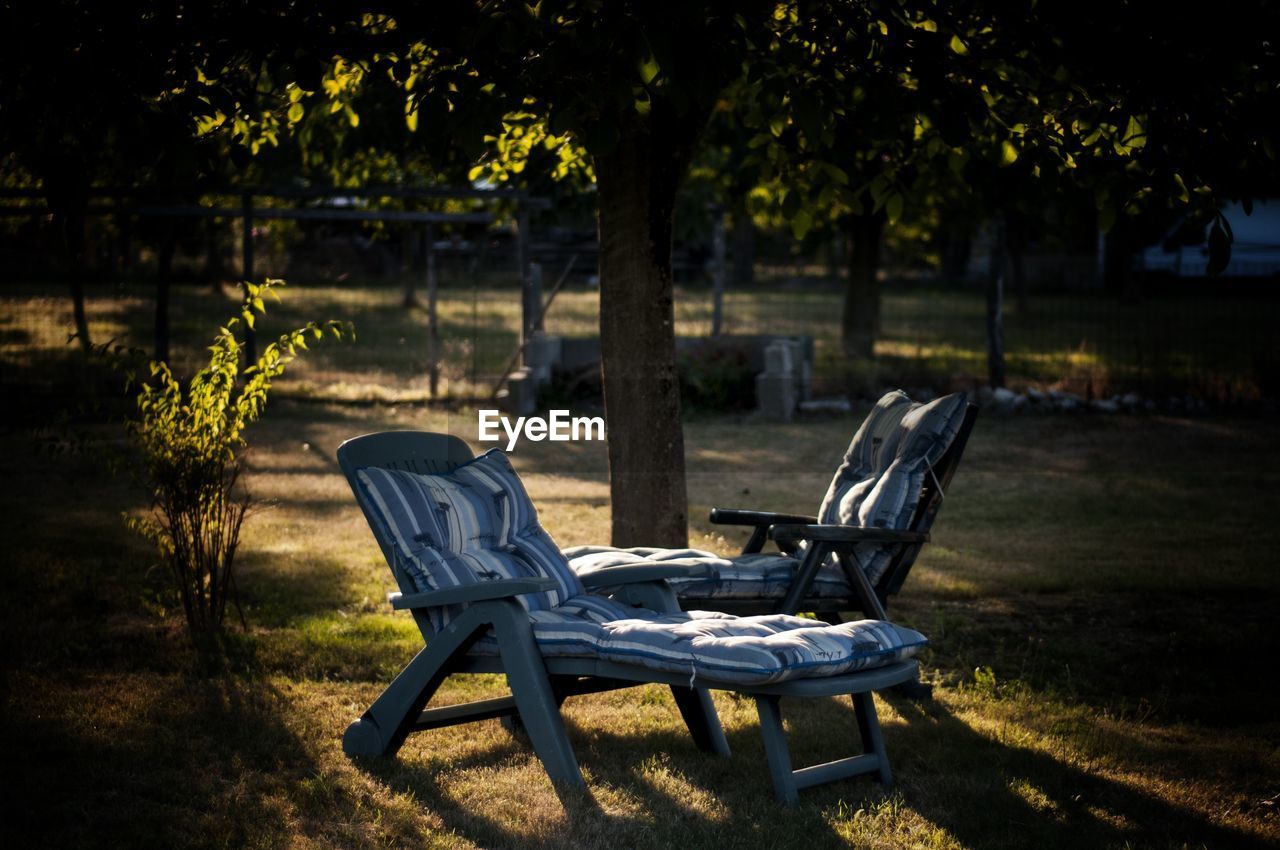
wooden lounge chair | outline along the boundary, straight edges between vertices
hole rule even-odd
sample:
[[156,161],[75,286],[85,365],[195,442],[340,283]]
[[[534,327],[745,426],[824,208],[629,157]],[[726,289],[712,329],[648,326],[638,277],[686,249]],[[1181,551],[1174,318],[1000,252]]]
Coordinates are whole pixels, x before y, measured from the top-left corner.
[[[352,756],[393,755],[410,733],[490,718],[518,716],[552,781],[581,787],[583,780],[558,708],[568,696],[651,683],[668,684],[697,746],[727,757],[729,749],[706,689],[726,689],[749,695],[757,702],[769,768],[779,800],[794,804],[799,788],[869,773],[887,785],[892,779],[871,693],[914,678],[918,667],[909,658],[925,641],[918,633],[879,621],[825,625],[786,615],[741,618],[723,614],[680,611],[666,578],[689,575],[696,567],[649,565],[601,570],[598,576],[579,579],[537,522],[537,514],[504,455],[496,450],[475,459],[465,443],[450,435],[392,431],[352,439],[339,448],[338,459],[400,588],[392,607],[411,612],[427,644],[344,735],[343,749]],[[778,709],[780,697],[851,695],[864,753],[793,771]],[[468,673],[504,673],[512,695],[440,708],[425,707],[447,676]],[[612,599],[589,592],[606,584],[615,590]]]

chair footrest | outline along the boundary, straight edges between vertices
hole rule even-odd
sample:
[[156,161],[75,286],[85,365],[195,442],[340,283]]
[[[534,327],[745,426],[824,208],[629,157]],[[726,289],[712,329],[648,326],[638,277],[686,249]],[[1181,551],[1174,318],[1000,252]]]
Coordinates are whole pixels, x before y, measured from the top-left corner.
[[796,788],[802,789],[864,774],[879,772],[881,766],[880,759],[874,754],[863,754],[794,770],[792,774]]

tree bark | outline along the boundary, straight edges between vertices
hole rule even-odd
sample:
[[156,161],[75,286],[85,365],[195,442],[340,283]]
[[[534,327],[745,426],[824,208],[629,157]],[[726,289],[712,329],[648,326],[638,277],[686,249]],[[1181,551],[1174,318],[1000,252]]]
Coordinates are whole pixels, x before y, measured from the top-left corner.
[[949,287],[957,287],[963,284],[967,278],[972,246],[971,236],[968,228],[944,225],[942,244],[941,271],[943,283]]
[[169,363],[170,336],[169,307],[172,276],[172,262],[176,245],[176,225],[171,220],[164,229],[161,243],[157,258],[157,266],[154,341],[154,360]]
[[86,244],[85,220],[88,203],[88,179],[82,166],[74,157],[65,157],[54,153],[41,169],[48,192],[48,201],[59,230],[67,262],[67,271],[73,308],[74,336],[84,351],[91,351],[92,345],[85,307]]
[[85,305],[85,223],[83,205],[72,202],[63,212],[64,239],[68,257],[68,271],[73,309],[75,335],[83,351],[89,351],[92,346]]
[[730,249],[732,272],[730,279],[734,287],[742,287],[754,283],[755,241],[755,229],[753,220],[746,207],[746,199],[744,195],[736,199],[731,209],[732,228],[730,236]]
[[1003,307],[1003,294],[1007,263],[1005,222],[1002,216],[997,216],[993,222],[990,261],[986,295],[986,313],[989,383],[993,389],[1003,387],[1005,382]]
[[1025,269],[1025,252],[1027,240],[1022,223],[1016,216],[1011,216],[1006,223],[1005,244],[1008,265],[1007,278],[1013,290],[1017,313],[1021,318],[1030,315],[1030,308]]
[[874,345],[880,331],[880,293],[877,277],[885,218],[881,213],[850,215],[845,222],[849,237],[848,271],[842,318],[842,345],[845,356],[854,359],[874,359]]
[[648,130],[628,128],[612,151],[595,157],[599,202],[599,231],[601,250],[600,320],[603,380],[612,506],[612,543],[616,546],[644,545],[681,548],[687,545],[687,501],[679,381],[676,367],[671,256],[675,192],[686,162],[669,145],[656,143]]
[[1129,285],[1129,279],[1132,275],[1129,268],[1132,254],[1131,248],[1122,222],[1117,221],[1104,237],[1103,260],[1103,286],[1110,291],[1123,294]]

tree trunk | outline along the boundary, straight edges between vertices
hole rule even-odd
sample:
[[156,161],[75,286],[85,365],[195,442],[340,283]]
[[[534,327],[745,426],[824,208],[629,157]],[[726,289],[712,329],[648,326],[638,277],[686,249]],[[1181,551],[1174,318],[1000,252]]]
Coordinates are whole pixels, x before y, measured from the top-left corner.
[[628,130],[611,152],[594,157],[599,198],[601,350],[612,507],[612,544],[624,547],[640,545],[680,548],[687,545],[687,503],[682,426],[680,420],[680,391],[675,356],[671,255],[675,191],[685,163],[665,145],[655,144],[648,131]]
[[1123,294],[1129,286],[1130,264],[1132,253],[1123,224],[1118,221],[1104,237],[1103,260],[1103,286],[1110,291]]
[[1003,387],[1005,382],[1003,310],[1003,293],[1007,262],[1006,251],[1006,232],[1003,216],[997,216],[993,222],[990,261],[986,295],[986,316],[988,351],[989,384],[993,389]]
[[846,223],[849,236],[849,261],[842,321],[842,345],[845,356],[854,359],[873,359],[874,345],[880,329],[880,294],[877,277],[885,218],[880,212],[867,215],[850,215]]
[[732,269],[731,282],[736,289],[754,283],[755,241],[755,229],[753,220],[747,209],[745,196],[740,196],[731,207],[732,229],[730,236],[730,249]]
[[73,307],[75,334],[83,351],[91,350],[92,345],[85,307],[85,238],[84,229],[85,223],[83,206],[74,203],[63,213],[64,237],[68,258],[68,271]]
[[1014,215],[1005,224],[1005,248],[1008,266],[1007,271],[1007,279],[1013,291],[1018,316],[1025,317],[1030,314],[1030,308],[1025,269],[1025,251],[1027,240],[1021,221]]
[[170,333],[169,312],[170,290],[172,279],[172,262],[176,244],[176,225],[171,221],[164,230],[157,260],[157,267],[154,342],[154,360],[169,363]]
[[943,283],[949,287],[957,287],[963,284],[967,278],[972,246],[971,236],[968,229],[944,225],[942,245],[941,270]]

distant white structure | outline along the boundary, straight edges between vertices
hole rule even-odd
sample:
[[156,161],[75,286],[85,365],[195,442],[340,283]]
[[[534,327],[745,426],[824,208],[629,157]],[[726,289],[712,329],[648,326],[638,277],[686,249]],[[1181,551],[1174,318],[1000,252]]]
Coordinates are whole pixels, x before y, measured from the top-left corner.
[[[1240,204],[1232,204],[1222,210],[1234,234],[1230,261],[1221,275],[1228,276],[1268,277],[1280,274],[1280,198],[1254,203],[1252,215],[1246,215]],[[1149,246],[1138,256],[1141,267],[1148,271],[1165,271],[1177,276],[1198,277],[1206,274],[1208,251],[1206,244],[1179,247],[1169,252],[1160,244]]]

